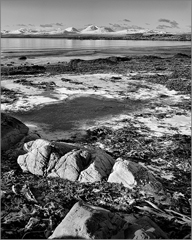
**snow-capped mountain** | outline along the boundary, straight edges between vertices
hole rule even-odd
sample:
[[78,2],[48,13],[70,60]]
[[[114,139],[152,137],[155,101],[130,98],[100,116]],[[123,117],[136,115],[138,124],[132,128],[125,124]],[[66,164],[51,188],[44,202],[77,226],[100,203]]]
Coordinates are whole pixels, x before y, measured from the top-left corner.
[[67,34],[67,31],[64,30],[60,28],[56,29],[55,29],[51,31],[44,32],[45,34],[54,35],[63,34]]
[[100,27],[92,25],[89,26],[81,31],[82,34],[103,34],[115,32],[110,28],[108,27]]
[[3,30],[2,29],[1,34],[6,34],[10,32],[7,30]]
[[161,34],[169,34],[168,32],[160,30],[140,29],[136,28],[128,29],[124,29],[119,31],[115,31],[112,29],[108,27],[102,27],[91,25],[80,31],[80,30],[73,27],[69,27],[65,29],[58,28],[58,29],[36,28],[30,29],[26,28],[22,28],[15,30],[7,31],[9,30],[2,30],[1,33],[3,37],[14,35],[19,37],[20,36],[30,36],[37,35],[41,36],[52,35],[52,36],[56,35],[69,35],[69,36],[73,34],[75,35],[77,34],[81,35],[85,34],[89,35],[90,34],[95,35],[107,35],[111,36],[114,35],[118,36],[118,35],[122,36],[130,34],[142,34],[143,36],[147,36]]
[[20,29],[9,31],[9,34],[24,34],[30,32],[30,29],[24,28],[20,28]]
[[73,27],[69,27],[64,30],[60,28],[47,32],[47,34],[53,35],[56,34],[54,35],[63,34],[75,34],[80,32],[75,28]]
[[64,30],[71,33],[79,33],[79,29],[78,31],[77,29],[73,27],[69,27]]
[[82,33],[85,32],[91,32],[99,29],[99,27],[92,25],[91,25],[87,27],[81,31]]
[[7,34],[18,34],[22,35],[29,34],[35,34],[39,33],[39,30],[35,29],[20,28],[20,29],[8,31],[5,30],[0,33]]

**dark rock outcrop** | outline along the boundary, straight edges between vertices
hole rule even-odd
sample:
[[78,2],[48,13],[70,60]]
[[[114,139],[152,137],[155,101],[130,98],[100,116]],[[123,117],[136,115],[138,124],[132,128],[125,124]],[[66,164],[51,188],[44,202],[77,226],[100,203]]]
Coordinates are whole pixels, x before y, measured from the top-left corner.
[[191,56],[187,54],[182,53],[178,53],[173,56],[176,58],[191,58]]
[[26,60],[28,58],[26,56],[23,56],[19,57],[19,60]]
[[132,224],[126,229],[125,234],[126,239],[164,239],[168,239],[168,237],[164,231],[154,222],[148,217],[144,216],[139,218],[135,221],[131,222]]
[[60,224],[56,228],[53,233],[48,239],[58,239],[62,238],[64,239],[68,238],[95,239],[158,239],[166,239],[167,235],[148,217],[134,218],[128,222],[117,214],[103,208],[90,205],[84,202],[80,201],[75,204]]
[[8,115],[4,113],[1,113],[1,149],[3,150],[7,150],[17,143],[25,136],[26,136],[29,130],[27,126],[17,119]]
[[70,211],[48,239],[61,238],[66,238],[69,236],[76,238],[91,239],[102,239],[119,238],[123,238],[124,232],[124,228],[127,228],[127,224],[125,220],[124,220],[116,214],[112,213],[108,210],[99,207],[93,206],[83,202],[79,202],[74,205]]

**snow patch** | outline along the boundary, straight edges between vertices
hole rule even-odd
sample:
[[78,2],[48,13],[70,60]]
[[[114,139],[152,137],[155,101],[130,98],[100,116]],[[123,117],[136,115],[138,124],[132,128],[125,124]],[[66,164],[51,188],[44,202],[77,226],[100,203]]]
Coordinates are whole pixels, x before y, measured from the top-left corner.
[[137,119],[140,123],[145,125],[146,126],[150,129],[152,135],[158,136],[162,136],[165,134],[176,134],[178,133],[187,135],[191,135],[191,115],[189,112],[188,115],[175,115],[169,118],[167,118],[159,119],[154,116],[151,116],[146,118],[142,117],[138,117]]
[[18,100],[11,104],[1,104],[1,110],[4,111],[11,111],[15,112],[22,111],[29,111],[38,106],[42,104],[49,104],[54,102],[58,102],[56,101],[58,100],[50,98],[41,96],[28,96],[27,98],[23,97],[19,98]]

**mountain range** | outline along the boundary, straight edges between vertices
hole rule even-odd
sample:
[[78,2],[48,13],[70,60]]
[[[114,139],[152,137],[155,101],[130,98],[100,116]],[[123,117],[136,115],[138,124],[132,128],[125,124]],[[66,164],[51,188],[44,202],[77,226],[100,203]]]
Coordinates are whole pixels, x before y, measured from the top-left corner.
[[112,29],[108,27],[102,27],[91,25],[83,29],[79,30],[73,27],[69,27],[65,29],[58,28],[58,29],[53,30],[35,29],[25,28],[21,28],[17,30],[7,31],[9,30],[2,30],[1,33],[2,36],[11,35],[58,35],[79,34],[84,35],[82,34],[91,35],[105,34],[110,35],[119,35],[136,34],[140,33],[141,34],[145,34],[149,35],[154,34],[168,34],[167,32],[163,31],[154,30],[144,29],[124,29],[119,31],[115,31]]

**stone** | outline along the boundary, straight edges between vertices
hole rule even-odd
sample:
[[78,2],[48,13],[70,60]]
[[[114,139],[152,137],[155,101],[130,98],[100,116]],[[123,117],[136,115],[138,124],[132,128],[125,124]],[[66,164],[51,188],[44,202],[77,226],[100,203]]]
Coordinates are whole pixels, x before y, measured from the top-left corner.
[[166,233],[154,222],[148,217],[146,216],[142,217],[141,217],[136,220],[134,220],[124,232],[125,236],[125,239],[139,239],[137,240],[144,239],[168,239],[168,237]]
[[93,182],[100,181],[104,178],[107,178],[111,172],[113,166],[115,162],[115,160],[108,154],[104,151],[100,149],[96,149],[91,151],[91,163],[86,169],[81,172],[78,180],[81,182]]
[[28,152],[34,149],[39,148],[43,146],[49,145],[51,146],[59,152],[60,152],[61,155],[63,155],[69,152],[74,149],[80,149],[80,147],[78,145],[66,143],[64,142],[60,142],[50,141],[43,139],[35,139],[37,140],[30,141],[24,144],[24,150],[28,151]]
[[103,208],[98,207],[90,205],[81,201],[75,204],[60,224],[56,228],[53,233],[48,239],[68,238],[72,238],[95,239],[105,239],[116,238],[120,239],[124,238],[124,231],[128,226],[125,220],[124,220],[116,214],[109,211]]
[[146,216],[143,217],[138,219],[136,223],[137,224],[141,226],[151,238],[160,239],[168,239],[168,237],[166,233],[153,221],[148,217]]
[[17,119],[8,115],[9,114],[1,113],[1,150],[5,150],[5,151],[9,149],[16,144],[25,136],[26,136],[29,130],[29,128],[23,123]]
[[[73,151],[69,152],[60,158],[55,164],[55,165],[50,167],[50,165],[49,166],[48,173],[52,167],[52,171],[48,174],[48,177],[59,177],[63,179],[67,179],[72,181],[76,181],[78,178],[81,171],[86,167],[89,162],[90,156],[89,152],[84,150],[71,150]],[[52,163],[54,162],[50,160],[50,163]]]
[[39,134],[33,133],[29,133],[21,139],[17,145],[15,149],[16,150],[24,150],[24,152],[27,152],[27,149],[24,148],[24,144],[31,141],[34,141],[41,138]]
[[0,199],[4,198],[6,194],[6,191],[0,190]]
[[35,149],[36,149],[46,146],[50,146],[51,144],[51,142],[43,139],[35,139],[37,140],[33,140],[25,143],[23,148],[24,148],[25,151],[29,152]]
[[33,149],[29,152],[23,155],[20,155],[17,160],[17,162],[20,166],[24,173],[25,172],[30,172],[35,175],[45,176],[46,172],[46,166],[48,165],[49,159],[51,152],[52,151],[51,146],[47,145],[41,147]]
[[19,57],[19,60],[26,60],[28,58],[26,56],[23,56]]
[[36,139],[36,140],[25,143],[23,147],[25,152],[27,153],[18,157],[17,161],[20,166],[24,172],[31,172],[32,174],[51,177],[58,177],[69,180],[73,181],[77,180],[81,171],[85,169],[90,161],[91,155],[88,150],[77,150],[78,146],[72,144],[64,143],[52,142],[42,139]]
[[12,148],[6,151],[6,155],[7,154],[12,158],[13,158],[17,159],[19,155],[22,155],[26,153],[28,151],[24,150],[24,143],[40,138],[40,136],[38,134],[34,133],[29,133],[21,139],[14,147],[14,152]]
[[108,182],[121,183],[126,187],[130,189],[131,189],[136,186],[140,186],[142,191],[152,194],[160,194],[164,195],[165,193],[162,184],[158,181],[157,180],[152,173],[148,171],[148,169],[144,167],[137,163],[119,158],[118,157],[115,164],[114,164],[112,173],[109,175]]
[[104,151],[100,149],[90,149],[73,144],[64,143],[52,142],[42,139],[36,139],[35,141],[31,141],[24,144],[24,149],[27,153],[18,157],[18,163],[23,170],[24,171],[28,171],[34,174],[46,176],[51,177],[58,177],[69,180],[73,181],[77,180],[81,182],[93,182],[100,181],[104,178],[107,178],[109,175],[115,162],[113,158]]
[[81,148],[82,148],[82,147],[75,144],[73,144],[62,142],[51,142],[51,144],[56,150],[57,148],[58,153],[59,151],[62,156],[71,151],[75,149],[77,149],[77,150]]
[[58,225],[49,239],[64,239],[68,238],[95,239],[143,239],[168,239],[168,237],[164,231],[154,222],[150,218],[146,216],[141,217],[138,214],[136,218],[132,215],[126,214],[127,216],[125,218],[120,216],[119,214],[113,213],[103,208],[94,206],[86,203],[82,201],[75,204],[65,217],[62,222]]
[[[123,183],[124,186],[129,188],[131,189],[137,185],[136,179],[135,178],[131,170],[132,162],[126,161],[127,160],[123,161],[124,160],[120,159],[121,158],[117,159],[113,167],[113,170],[111,174],[109,175],[108,182]],[[133,164],[134,166],[134,163]]]
[[23,144],[26,143],[30,141],[34,141],[41,138],[41,136],[39,134],[35,133],[27,133],[29,134],[22,139]]

